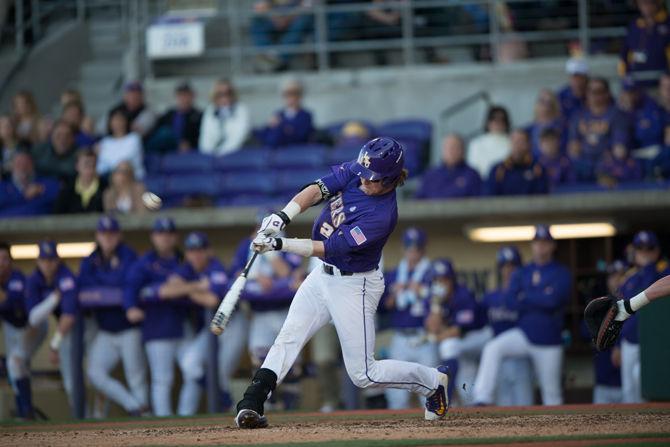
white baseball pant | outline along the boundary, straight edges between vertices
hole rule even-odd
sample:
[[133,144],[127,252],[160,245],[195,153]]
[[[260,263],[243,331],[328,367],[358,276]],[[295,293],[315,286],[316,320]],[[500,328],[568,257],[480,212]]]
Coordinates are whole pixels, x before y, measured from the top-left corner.
[[[402,332],[395,332],[391,341],[389,349],[389,355],[392,359],[413,362],[417,362],[423,365],[432,366],[437,366],[439,361],[437,353],[437,345],[433,342],[429,342],[425,340],[425,330],[419,330],[415,335],[408,335]],[[385,394],[389,409],[404,409],[409,407],[410,399],[410,394],[407,390],[390,388],[385,390]]]
[[306,342],[323,326],[332,319],[338,334],[346,369],[354,384],[362,388],[372,387],[405,389],[427,397],[437,389],[440,375],[436,369],[414,363],[395,360],[384,360],[378,361],[374,359],[375,336],[375,313],[384,288],[384,278],[378,270],[341,277],[337,271],[335,276],[324,273],[320,267],[310,273],[298,290],[289,310],[288,316],[262,366],[276,372],[279,383],[283,380]]
[[[129,412],[139,410],[147,406],[148,400],[147,368],[142,346],[142,338],[140,329],[133,328],[115,333],[102,330],[98,330],[88,351],[88,358],[87,373],[89,380],[96,389]],[[116,366],[121,359],[128,388],[112,377],[111,373]]]
[[219,337],[218,346],[218,363],[219,385],[220,389],[224,391],[231,392],[230,382],[231,378],[237,369],[242,353],[247,345],[247,341],[249,329],[249,320],[243,311],[239,310],[233,313],[223,334]]
[[640,345],[632,343],[622,339],[621,346],[621,371],[622,387],[623,403],[639,403],[643,402],[641,390],[641,374],[640,351]]
[[534,401],[534,392],[533,379],[530,359],[527,357],[509,357],[502,360],[498,377],[495,403],[499,406],[526,406],[533,405]]
[[618,387],[602,385],[595,385],[593,392],[593,404],[615,404],[622,403],[623,397],[622,388]]
[[500,334],[485,346],[480,361],[480,365],[475,382],[474,389],[475,402],[484,403],[492,403],[502,360],[506,358],[529,356],[532,360],[536,376],[539,382],[543,405],[562,405],[561,375],[563,352],[561,345],[535,345],[529,342],[522,330],[518,328],[513,328]]

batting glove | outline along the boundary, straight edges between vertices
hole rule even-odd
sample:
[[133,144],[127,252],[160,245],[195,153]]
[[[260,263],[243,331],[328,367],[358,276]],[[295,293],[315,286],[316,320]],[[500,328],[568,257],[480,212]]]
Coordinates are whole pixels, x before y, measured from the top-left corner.
[[282,242],[281,238],[267,237],[261,234],[260,234],[252,241],[252,250],[257,253],[262,254],[267,252],[272,251],[280,250],[282,246]]
[[267,216],[263,219],[259,229],[258,234],[268,237],[274,237],[278,236],[281,231],[292,221],[290,219],[284,212],[280,211]]

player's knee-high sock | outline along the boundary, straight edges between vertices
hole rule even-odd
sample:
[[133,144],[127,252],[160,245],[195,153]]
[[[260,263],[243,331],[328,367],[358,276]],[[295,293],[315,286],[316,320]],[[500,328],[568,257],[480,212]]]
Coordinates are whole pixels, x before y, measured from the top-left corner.
[[450,374],[450,378],[448,386],[447,393],[450,399],[453,395],[453,391],[454,391],[457,378],[457,375],[459,367],[459,362],[457,358],[447,359],[442,363],[449,368]]
[[32,397],[30,379],[27,377],[15,380],[16,392],[16,399],[18,415],[24,418],[32,418],[34,414],[32,402]]
[[237,410],[238,412],[244,409],[248,409],[256,411],[260,415],[264,415],[264,403],[267,399],[270,393],[275,390],[277,382],[277,376],[275,372],[266,368],[262,368],[257,371],[252,380],[252,382],[245,392],[242,400],[237,405]]

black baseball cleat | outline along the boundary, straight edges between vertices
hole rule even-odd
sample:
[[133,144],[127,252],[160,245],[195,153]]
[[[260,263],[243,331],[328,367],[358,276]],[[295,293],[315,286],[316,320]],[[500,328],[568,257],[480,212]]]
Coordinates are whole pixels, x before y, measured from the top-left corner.
[[249,409],[241,409],[235,418],[235,423],[238,428],[249,429],[266,428],[268,425],[268,421],[266,416],[260,414],[253,410]]

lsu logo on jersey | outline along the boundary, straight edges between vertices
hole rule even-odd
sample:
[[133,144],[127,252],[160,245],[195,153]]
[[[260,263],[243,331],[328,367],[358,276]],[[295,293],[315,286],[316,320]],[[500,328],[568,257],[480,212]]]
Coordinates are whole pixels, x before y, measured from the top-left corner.
[[65,277],[61,279],[59,283],[59,287],[62,292],[67,292],[65,291],[71,290],[75,288],[75,283],[73,278],[69,277]]
[[330,201],[330,215],[332,224],[324,221],[319,231],[319,233],[328,239],[336,229],[346,220],[346,216],[344,212],[344,205],[342,197],[342,192],[338,192]]

